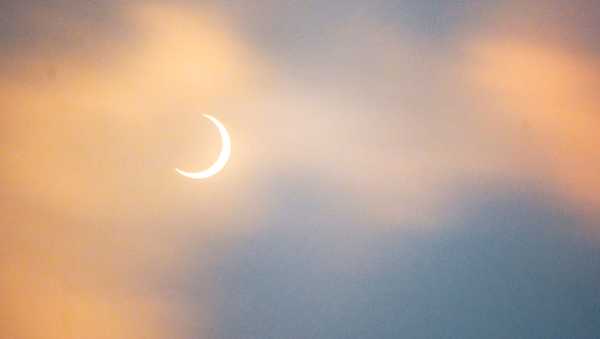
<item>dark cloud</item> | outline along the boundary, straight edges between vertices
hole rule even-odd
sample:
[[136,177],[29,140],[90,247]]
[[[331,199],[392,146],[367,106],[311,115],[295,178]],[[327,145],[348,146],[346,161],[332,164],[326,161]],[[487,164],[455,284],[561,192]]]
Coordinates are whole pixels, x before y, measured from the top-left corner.
[[224,10],[238,18],[238,22],[245,31],[269,48],[293,58],[293,52],[304,56],[308,47],[315,51],[328,49],[332,44],[336,45],[335,36],[341,31],[356,29],[357,24],[369,25],[376,23],[382,31],[402,32],[406,34],[415,35],[419,38],[439,42],[452,38],[477,22],[477,18],[484,13],[500,6],[503,2],[491,1],[464,1],[452,2],[407,0],[399,1],[379,0],[366,2],[362,1],[330,1],[326,2],[312,1],[264,1],[260,6],[252,2],[223,0],[219,2]]
[[122,3],[112,1],[89,1],[54,0],[50,1],[3,1],[0,5],[0,47],[5,57],[19,57],[42,51],[60,55],[66,51],[85,50],[111,40],[115,43],[127,37],[129,28],[123,18]]
[[[469,208],[446,222],[447,230],[432,235],[378,234],[355,231],[360,228],[367,229],[373,226],[347,214],[330,213],[315,187],[295,186],[284,194],[287,198],[264,231],[246,238],[218,263],[217,337],[272,338],[396,338],[400,337],[421,338],[443,337],[450,338],[503,338],[512,337],[545,338],[551,337],[592,338],[600,329],[594,315],[600,297],[596,287],[600,282],[600,248],[575,229],[564,228],[578,223],[577,217],[556,201],[539,194],[522,191],[485,187],[464,196],[461,203]],[[342,249],[347,246],[356,246],[363,250],[358,254]]]

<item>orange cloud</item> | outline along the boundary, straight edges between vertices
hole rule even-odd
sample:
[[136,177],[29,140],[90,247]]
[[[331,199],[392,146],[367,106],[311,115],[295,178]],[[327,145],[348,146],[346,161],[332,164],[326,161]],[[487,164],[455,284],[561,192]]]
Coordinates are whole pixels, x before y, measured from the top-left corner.
[[[63,50],[44,44],[38,50],[24,51],[20,59],[1,59],[0,66],[6,76],[0,82],[0,106],[3,112],[1,128],[3,203],[0,207],[2,223],[7,229],[1,241],[0,300],[4,319],[0,326],[0,337],[37,338],[171,338],[180,319],[169,319],[164,313],[173,305],[154,292],[138,293],[139,289],[153,288],[144,284],[144,276],[158,272],[177,271],[189,262],[175,259],[184,242],[203,242],[207,232],[233,232],[221,225],[252,218],[261,208],[259,202],[248,202],[243,189],[244,163],[204,184],[203,189],[174,174],[174,167],[200,166],[213,160],[212,149],[218,150],[218,140],[213,141],[210,126],[203,127],[199,113],[226,107],[237,98],[252,92],[250,82],[259,62],[218,13],[166,6],[151,5],[123,8],[129,34],[108,44]],[[221,116],[234,135],[244,135],[236,127],[236,117]],[[204,128],[207,136],[204,149],[198,147],[198,130]]]
[[[160,6],[129,8],[134,40],[116,41],[114,50],[94,49],[82,53],[53,56],[46,50],[36,51],[36,55],[25,56],[16,70],[0,84],[3,94],[0,101],[5,112],[6,140],[5,148],[11,164],[3,173],[11,184],[9,189],[65,212],[85,217],[114,215],[118,211],[131,215],[131,209],[168,206],[171,200],[165,186],[173,179],[171,173],[155,172],[160,167],[170,169],[187,161],[185,152],[198,157],[198,147],[192,147],[189,137],[194,130],[193,115],[201,111],[209,112],[229,101],[252,91],[248,83],[256,63],[248,51],[215,13],[186,13],[184,9]],[[53,70],[54,76],[47,78],[48,68]],[[206,162],[213,155],[206,153]]]
[[600,126],[600,106],[597,101],[594,91],[600,84],[599,63],[563,46],[541,42],[536,43],[512,38],[493,38],[479,40],[470,47],[476,64],[470,67],[472,75],[480,89],[490,94],[492,105],[504,113],[506,118],[520,126],[526,126],[528,130],[527,139],[520,144],[529,147],[528,153],[539,159],[537,173],[542,173],[574,199],[577,205],[592,209],[600,206]]

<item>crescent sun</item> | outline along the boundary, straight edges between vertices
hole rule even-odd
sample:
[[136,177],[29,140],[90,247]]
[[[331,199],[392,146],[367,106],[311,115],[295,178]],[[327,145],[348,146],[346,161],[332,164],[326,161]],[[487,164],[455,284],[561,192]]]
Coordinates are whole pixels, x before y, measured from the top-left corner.
[[175,170],[181,175],[193,179],[204,179],[212,176],[216,174],[222,170],[225,166],[229,159],[231,154],[231,143],[229,135],[226,129],[222,123],[218,120],[212,116],[205,114],[202,115],[211,121],[217,128],[221,137],[222,142],[222,146],[221,151],[217,159],[211,166],[206,169],[202,171],[196,172],[189,172],[181,170],[177,168]]

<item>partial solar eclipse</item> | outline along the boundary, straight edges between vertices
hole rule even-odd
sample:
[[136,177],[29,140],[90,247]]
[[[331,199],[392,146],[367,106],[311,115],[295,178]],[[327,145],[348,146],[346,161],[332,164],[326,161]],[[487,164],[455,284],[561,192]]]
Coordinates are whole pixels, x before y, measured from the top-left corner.
[[203,116],[211,121],[217,128],[221,137],[222,142],[222,146],[221,151],[217,159],[211,166],[204,170],[196,172],[189,172],[181,170],[177,168],[175,170],[181,175],[193,179],[205,179],[215,175],[221,171],[224,168],[230,157],[231,151],[231,143],[229,135],[226,129],[222,123],[212,116],[205,114]]

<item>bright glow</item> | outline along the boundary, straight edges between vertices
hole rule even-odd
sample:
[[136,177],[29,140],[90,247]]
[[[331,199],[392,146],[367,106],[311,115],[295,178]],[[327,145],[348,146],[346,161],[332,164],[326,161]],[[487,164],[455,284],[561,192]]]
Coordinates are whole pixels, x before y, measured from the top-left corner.
[[217,159],[214,164],[205,170],[198,172],[189,172],[183,171],[177,168],[176,167],[176,171],[180,174],[186,177],[194,179],[204,179],[212,176],[216,174],[222,170],[228,161],[230,157],[231,151],[231,143],[229,135],[222,123],[215,118],[209,115],[204,114],[203,116],[210,120],[218,128],[222,141],[222,148],[220,153]]

